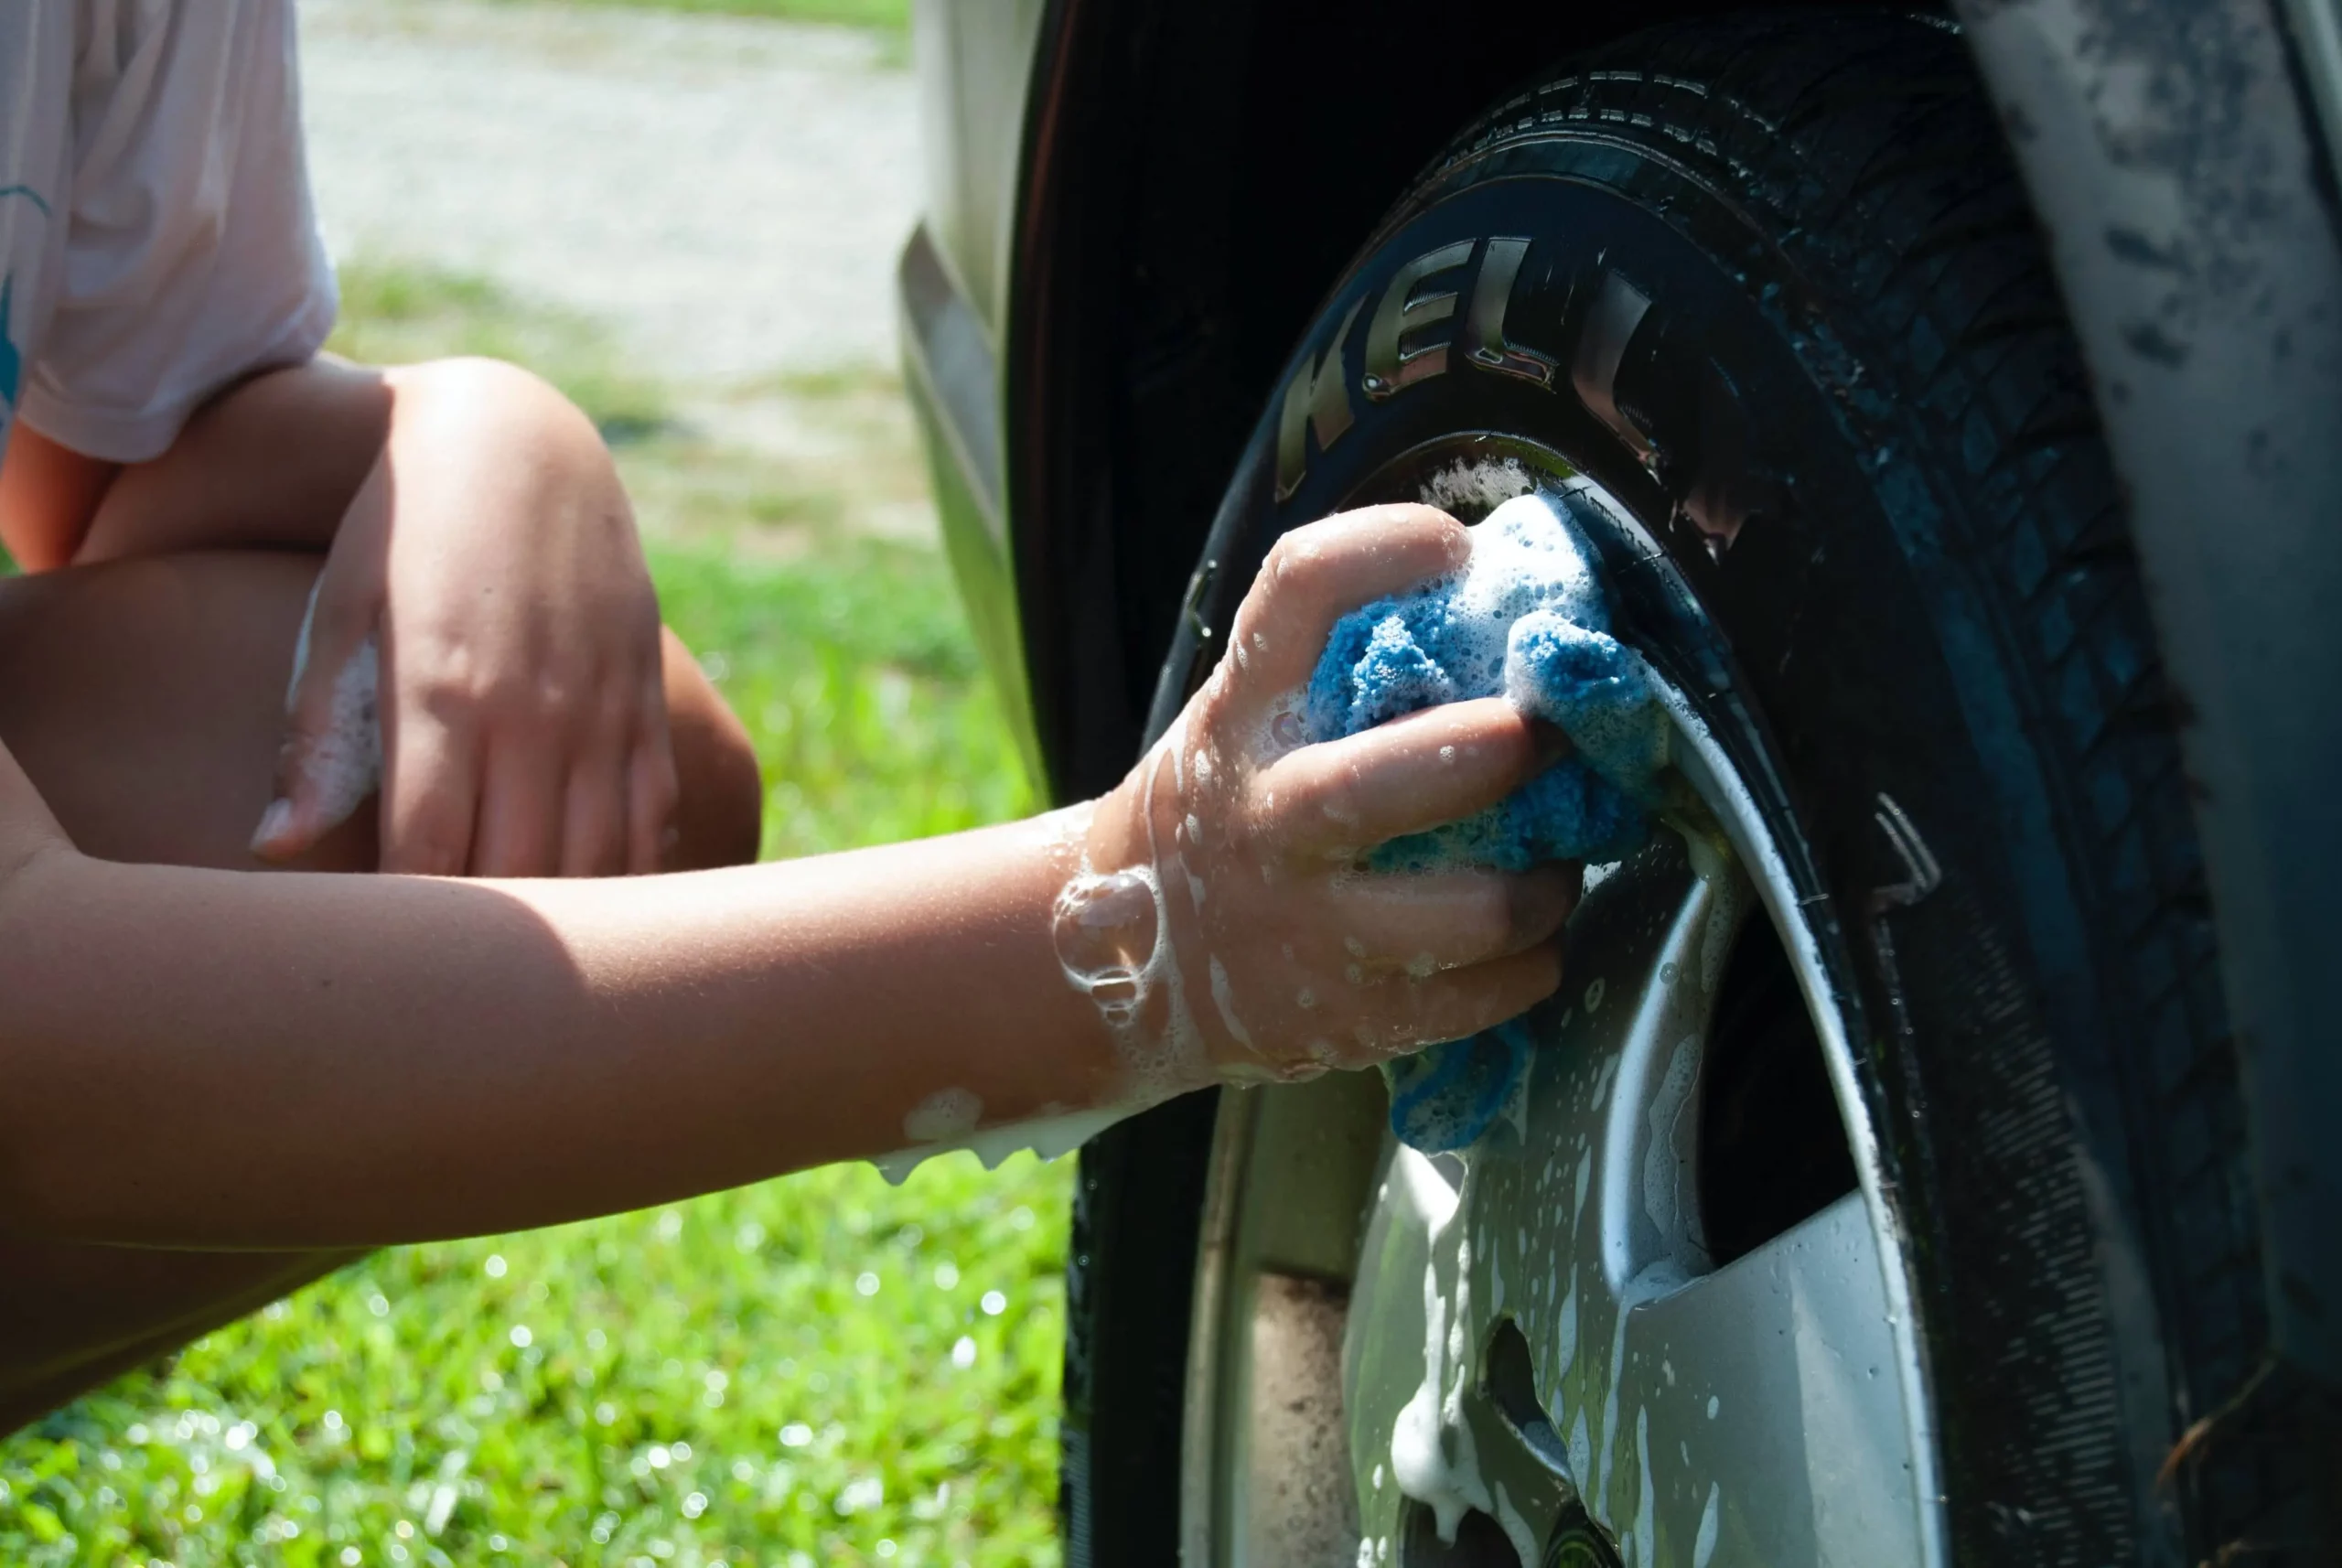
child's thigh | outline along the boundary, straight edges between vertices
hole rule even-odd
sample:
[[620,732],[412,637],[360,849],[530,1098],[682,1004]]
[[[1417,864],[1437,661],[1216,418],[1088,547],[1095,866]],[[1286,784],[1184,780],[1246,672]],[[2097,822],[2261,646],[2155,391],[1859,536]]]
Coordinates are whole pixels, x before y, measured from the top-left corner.
[[121,1374],[140,1367],[363,1254],[356,1251],[206,1253],[152,1251],[55,1243],[0,1235],[0,1436]]
[[[124,861],[259,869],[248,843],[270,798],[295,640],[321,556],[247,551],[186,554],[66,570],[0,583],[0,736],[77,845],[92,855]],[[373,812],[362,810],[300,863],[314,869],[369,870],[376,864]]]
[[[76,569],[0,582],[0,736],[82,850],[114,860],[257,869],[247,843],[269,798],[293,650],[319,556],[248,552],[194,554]],[[218,1254],[145,1252],[0,1238],[0,1433],[316,1275],[350,1254]],[[373,814],[363,811],[309,857],[317,867],[368,869],[375,863]]]

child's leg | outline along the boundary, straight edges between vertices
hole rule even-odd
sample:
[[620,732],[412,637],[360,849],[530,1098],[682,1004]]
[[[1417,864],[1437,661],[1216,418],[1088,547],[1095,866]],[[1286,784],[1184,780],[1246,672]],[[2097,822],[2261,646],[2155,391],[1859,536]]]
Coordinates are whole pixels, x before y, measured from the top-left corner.
[[0,1276],[8,1282],[0,1297],[0,1434],[13,1431],[74,1398],[226,1324],[364,1253],[185,1253],[100,1248],[0,1238]]
[[[238,553],[166,557],[0,582],[0,734],[75,842],[87,852],[119,860],[259,869],[246,844],[270,793],[285,680],[317,558],[283,553]],[[81,1247],[0,1237],[0,1432],[278,1295],[355,1254],[195,1254]],[[754,857],[761,792],[745,734],[678,642],[669,639],[666,680],[680,779],[678,865],[703,865]],[[302,862],[310,869],[371,870],[375,857],[372,815],[364,809]],[[136,955],[122,954],[125,983],[135,983]]]

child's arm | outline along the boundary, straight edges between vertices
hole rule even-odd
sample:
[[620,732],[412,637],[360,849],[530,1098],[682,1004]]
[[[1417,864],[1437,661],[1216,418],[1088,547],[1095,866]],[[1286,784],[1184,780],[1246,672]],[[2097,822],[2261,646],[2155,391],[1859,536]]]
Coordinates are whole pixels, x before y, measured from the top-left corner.
[[266,1247],[375,1243],[551,1222],[641,1205],[919,1141],[905,1121],[923,1105],[980,1103],[986,1126],[1082,1106],[1142,1104],[1215,1079],[1302,1075],[1469,1033],[1527,1007],[1558,983],[1557,929],[1575,884],[1558,871],[1390,878],[1351,870],[1360,844],[1472,811],[1504,796],[1537,765],[1539,740],[1504,702],[1459,703],[1339,743],[1284,752],[1276,722],[1338,612],[1458,563],[1465,531],[1424,508],[1398,508],[1317,524],[1281,545],[1238,620],[1245,662],[1226,661],[1167,739],[1102,801],[1020,825],[783,865],[621,882],[459,882],[393,877],[265,876],[96,863],[74,852],[14,763],[0,758],[0,1227],[52,1237],[163,1246]]

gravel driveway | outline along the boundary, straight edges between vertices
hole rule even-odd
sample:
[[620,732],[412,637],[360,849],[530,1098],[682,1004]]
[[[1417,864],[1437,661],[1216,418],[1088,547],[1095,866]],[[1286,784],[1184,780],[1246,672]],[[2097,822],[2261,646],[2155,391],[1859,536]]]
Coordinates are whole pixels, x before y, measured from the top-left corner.
[[511,290],[593,315],[670,380],[730,381],[780,371],[893,361],[892,263],[916,210],[919,171],[912,80],[879,38],[850,29],[589,6],[447,0],[301,0],[302,48],[313,175],[328,243],[337,255],[414,261],[485,274]]

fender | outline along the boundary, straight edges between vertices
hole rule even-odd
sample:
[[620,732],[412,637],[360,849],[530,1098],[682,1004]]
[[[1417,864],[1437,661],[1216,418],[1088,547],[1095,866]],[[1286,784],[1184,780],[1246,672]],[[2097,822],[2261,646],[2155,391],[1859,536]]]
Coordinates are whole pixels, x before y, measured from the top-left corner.
[[2342,824],[2334,789],[2342,773],[2342,270],[2330,152],[2304,85],[2334,87],[2319,60],[2290,59],[2284,16],[2257,0],[1961,0],[1956,5],[2047,232],[2118,471],[2129,489],[2132,530],[2162,639],[2201,833],[2230,1018],[2239,1034],[2254,1139],[2272,1349],[2331,1390],[2342,1385],[2342,1145],[2330,1128],[2342,1099],[2342,1037],[2326,985],[2342,933]]

